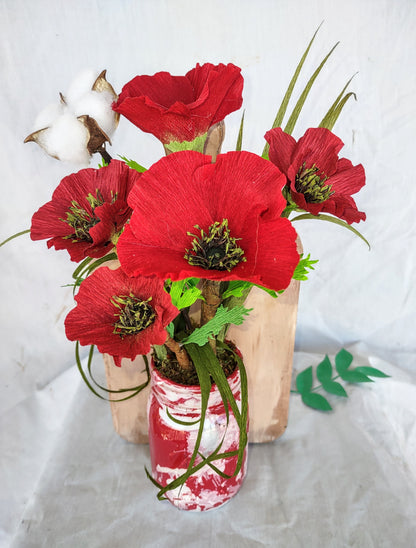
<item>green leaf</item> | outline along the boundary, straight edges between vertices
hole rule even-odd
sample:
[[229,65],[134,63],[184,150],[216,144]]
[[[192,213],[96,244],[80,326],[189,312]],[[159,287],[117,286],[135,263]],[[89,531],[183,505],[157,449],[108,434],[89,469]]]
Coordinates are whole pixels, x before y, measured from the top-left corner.
[[348,370],[353,360],[353,355],[344,349],[342,349],[336,354],[335,359],[336,369],[340,377],[344,380],[351,383],[373,382],[369,377],[362,372],[356,370],[358,369]]
[[128,159],[127,158],[123,156],[119,156],[128,166],[129,167],[139,172],[140,173],[147,171],[147,169],[136,162],[136,161]]
[[284,290],[277,291],[277,292],[268,288],[265,287],[257,284],[252,284],[256,287],[264,291],[269,294],[272,298],[277,298],[278,296],[278,294],[280,294],[284,292]]
[[253,283],[244,281],[238,280],[236,281],[230,281],[227,289],[223,292],[222,297],[223,300],[230,297],[241,297],[245,294],[246,290],[253,286]]
[[298,118],[308,95],[315,81],[326,62],[334,50],[337,46],[339,42],[337,42],[329,52],[317,68],[309,80],[304,89],[296,104],[288,121],[283,131],[291,135],[293,131]]
[[352,354],[344,349],[342,349],[336,354],[335,359],[335,364],[337,372],[341,375],[341,373],[345,372],[349,367],[351,364],[353,360],[353,358]]
[[[277,113],[274,121],[272,125],[272,129],[281,126],[285,115],[287,110],[288,105],[300,73],[308,54],[310,49],[322,23],[321,23],[315,32],[306,49],[302,56],[302,57],[296,68],[281,104]],[[263,150],[262,157],[268,159],[269,144],[267,142]]]
[[304,281],[308,279],[309,271],[314,269],[314,265],[320,261],[316,260],[310,260],[310,254],[305,258],[302,253],[300,260],[294,271],[292,278],[300,281]]
[[200,289],[196,287],[197,282],[198,284],[199,279],[195,278],[187,278],[187,279],[171,282],[169,288],[169,293],[171,297],[173,305],[177,307],[180,311],[181,309],[189,307],[196,302],[196,300],[203,298]]
[[319,394],[309,392],[307,393],[302,393],[301,395],[303,403],[308,406],[322,411],[329,411],[333,409],[326,398]]
[[380,370],[369,366],[359,366],[353,370],[364,374],[371,377],[387,378],[391,377]]
[[244,121],[245,111],[244,109],[242,116],[239,130],[236,147],[236,151],[241,151],[242,147],[243,131]]
[[331,381],[333,368],[328,356],[325,356],[324,360],[317,366],[317,368],[316,372],[317,378],[321,384],[323,384],[329,381]]
[[322,382],[322,386],[325,391],[332,394],[343,397],[348,397],[348,395],[345,390],[343,386],[338,382],[330,380],[328,381],[329,380]]
[[303,395],[308,393],[312,390],[313,376],[312,365],[298,374],[296,378],[296,386],[299,393]]
[[174,336],[174,332],[175,330],[173,322],[171,322],[166,326],[166,330],[170,336],[171,337],[173,338]]
[[237,306],[231,309],[227,309],[220,305],[214,317],[201,327],[194,330],[194,332],[188,337],[182,340],[182,343],[188,345],[192,343],[196,344],[201,347],[207,344],[207,343],[212,336],[218,335],[224,325],[229,324],[233,324],[238,325],[242,324],[245,318],[251,310],[247,309],[242,306]]
[[372,248],[366,238],[356,229],[344,221],[336,217],[331,217],[333,216],[323,214],[313,215],[309,213],[305,213],[298,216],[290,220],[292,222],[299,220],[308,219],[315,219],[322,220],[334,223],[347,229],[351,231],[356,235],[362,239],[367,245],[370,250]]
[[370,382],[374,382],[368,376],[363,373],[360,372],[355,370],[347,370],[339,373],[340,377],[347,382],[353,383]]

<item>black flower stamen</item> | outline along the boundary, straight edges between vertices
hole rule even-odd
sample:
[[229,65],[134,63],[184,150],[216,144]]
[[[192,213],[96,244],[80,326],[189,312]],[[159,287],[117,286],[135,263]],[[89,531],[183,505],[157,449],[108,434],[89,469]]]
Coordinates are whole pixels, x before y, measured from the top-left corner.
[[114,328],[113,333],[118,335],[122,338],[128,335],[134,335],[150,326],[156,320],[156,314],[153,308],[149,303],[151,297],[144,301],[130,293],[128,296],[113,296],[111,302],[118,310],[114,315],[117,319],[114,324]]
[[325,183],[328,178],[320,172],[318,167],[314,164],[311,168],[307,168],[304,162],[295,178],[295,187],[296,191],[304,195],[306,202],[311,203],[321,203],[326,201],[333,193],[331,185],[325,185]]
[[210,226],[207,234],[197,225],[193,226],[201,232],[200,237],[194,234],[189,232],[187,234],[194,237],[192,244],[192,249],[186,249],[184,257],[191,266],[198,266],[208,270],[230,271],[238,264],[246,260],[243,249],[239,247],[236,243],[239,239],[231,237],[227,219],[223,219],[222,223],[216,222]]
[[99,189],[97,189],[95,197],[90,193],[86,198],[91,207],[91,213],[79,205],[77,201],[73,200],[66,214],[66,219],[60,219],[72,227],[74,231],[73,234],[63,237],[66,239],[70,239],[75,242],[80,241],[86,241],[91,243],[93,241],[88,231],[97,224],[100,220],[95,214],[95,208],[102,205],[104,203],[104,199]]

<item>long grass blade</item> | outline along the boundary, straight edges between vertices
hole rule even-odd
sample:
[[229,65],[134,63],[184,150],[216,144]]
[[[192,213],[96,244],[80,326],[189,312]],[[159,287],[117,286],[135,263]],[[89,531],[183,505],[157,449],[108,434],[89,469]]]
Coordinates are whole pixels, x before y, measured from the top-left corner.
[[284,129],[284,133],[292,134],[293,131],[304,104],[315,81],[328,59],[338,45],[339,43],[338,41],[325,57],[313,74],[306,85],[294,108],[290,117]]
[[332,123],[332,127],[327,127],[331,122],[333,115],[336,112],[337,108],[342,100],[345,92],[350,83],[357,73],[355,73],[348,81],[343,88],[331,106],[328,110],[318,127],[323,127],[331,130],[335,122]]
[[244,109],[241,120],[240,125],[237,141],[236,147],[236,151],[241,151],[242,149],[243,132],[244,122],[245,111]]
[[7,238],[7,239],[0,243],[0,247],[4,245],[10,241],[20,236],[25,234],[30,233],[30,229],[26,229],[26,230],[19,232]]
[[364,241],[367,245],[370,251],[371,247],[370,244],[364,236],[356,229],[344,221],[335,217],[328,215],[323,214],[313,215],[309,213],[305,213],[291,219],[291,222],[304,219],[316,219],[331,222],[338,225],[348,229]]
[[[271,129],[277,127],[281,127],[290,100],[295,86],[302,68],[317,34],[319,30],[323,23],[323,21],[319,26],[315,32],[306,49],[302,56],[301,60],[297,66],[287,89],[285,95],[279,108],[274,121],[272,125]],[[268,159],[269,144],[267,142],[263,150],[262,157]]]

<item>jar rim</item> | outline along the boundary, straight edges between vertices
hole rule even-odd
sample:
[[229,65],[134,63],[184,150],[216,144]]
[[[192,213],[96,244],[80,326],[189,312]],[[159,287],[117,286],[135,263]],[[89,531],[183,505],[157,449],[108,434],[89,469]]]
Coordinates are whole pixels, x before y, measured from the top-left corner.
[[[180,389],[186,388],[195,390],[200,391],[200,385],[198,384],[187,385],[178,383],[160,374],[158,370],[155,365],[153,355],[151,358],[151,372],[156,376],[159,381],[164,381],[175,387],[182,388]],[[235,369],[227,378],[227,381],[233,381],[239,373],[238,363]],[[213,382],[210,392],[213,392],[218,386]],[[242,358],[241,351],[236,347],[235,349],[238,356]]]

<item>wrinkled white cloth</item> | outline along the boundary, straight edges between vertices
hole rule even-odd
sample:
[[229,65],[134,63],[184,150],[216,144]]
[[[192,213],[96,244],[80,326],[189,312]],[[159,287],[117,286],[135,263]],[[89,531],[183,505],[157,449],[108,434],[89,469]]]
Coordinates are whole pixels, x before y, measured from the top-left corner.
[[[108,403],[93,396],[83,383],[75,365],[42,390],[20,403],[1,417],[3,454],[1,460],[2,479],[0,545],[16,548],[89,547],[242,547],[270,546],[295,547],[409,547],[414,545],[416,531],[416,378],[398,367],[371,356],[365,358],[355,353],[355,365],[369,363],[392,376],[366,385],[346,385],[349,399],[330,397],[335,411],[328,414],[307,408],[295,393],[291,398],[288,430],[280,439],[268,444],[250,445],[248,474],[240,493],[224,507],[202,514],[177,510],[170,503],[157,501],[155,488],[145,476],[144,466],[150,467],[148,446],[128,444],[114,432]],[[324,356],[316,354],[295,353],[295,373],[310,365],[317,365]]]

